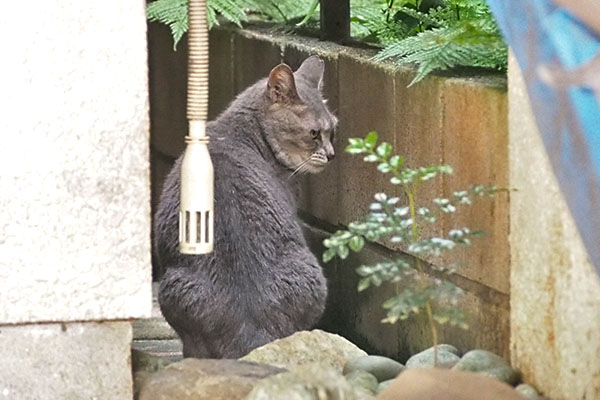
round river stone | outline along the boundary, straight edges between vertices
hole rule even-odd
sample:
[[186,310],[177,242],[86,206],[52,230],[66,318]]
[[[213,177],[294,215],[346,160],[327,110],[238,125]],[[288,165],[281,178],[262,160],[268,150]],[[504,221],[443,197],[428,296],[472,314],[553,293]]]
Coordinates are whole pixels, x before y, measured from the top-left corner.
[[453,368],[455,370],[477,372],[498,380],[514,385],[520,381],[519,373],[514,369],[501,357],[489,351],[477,349],[467,352]]
[[[437,363],[436,367],[439,368],[449,369],[459,362],[460,358],[457,354],[458,350],[454,346],[446,345],[438,345],[437,358]],[[429,368],[434,367],[435,355],[434,347],[425,350],[412,356],[406,363],[406,367],[410,369],[415,368]]]
[[379,382],[395,378],[395,377],[406,368],[400,363],[387,357],[372,355],[362,356],[349,359],[347,363],[345,364],[343,372],[345,375],[358,370],[366,371],[376,377]]

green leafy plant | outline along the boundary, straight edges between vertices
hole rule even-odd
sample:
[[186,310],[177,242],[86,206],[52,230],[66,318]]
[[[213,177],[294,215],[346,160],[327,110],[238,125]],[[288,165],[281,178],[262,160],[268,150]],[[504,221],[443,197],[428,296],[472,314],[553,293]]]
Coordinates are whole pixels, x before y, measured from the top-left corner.
[[[219,24],[218,15],[239,26],[248,20],[248,14],[253,13],[264,19],[282,23],[287,23],[303,17],[309,12],[314,13],[314,7],[313,0],[207,0],[207,20],[209,28]],[[147,5],[147,16],[150,21],[157,21],[165,24],[170,27],[174,43],[174,50],[188,27],[188,0],[155,0]]]
[[[507,47],[501,36],[496,23],[484,0],[351,0],[351,32],[354,37],[382,46],[382,50],[374,58],[378,60],[390,59],[401,64],[417,64],[417,73],[410,85],[419,81],[433,71],[465,66],[505,70],[507,65]],[[293,30],[298,26],[318,27],[318,0],[207,0],[207,15],[209,27],[218,24],[218,15],[240,26],[252,14],[262,19],[284,24]],[[187,0],[156,0],[147,5],[148,20],[162,22],[170,27],[175,47],[188,28]]]
[[[366,38],[384,45],[384,49],[375,56],[376,60],[394,59],[401,64],[416,64],[418,68],[416,76],[409,86],[421,80],[431,72],[462,66],[487,68],[505,70],[507,66],[507,47],[503,40],[496,23],[484,0],[447,0],[443,1],[411,0],[402,1],[386,0],[387,7],[382,9],[379,17],[371,13],[363,24],[367,29]],[[368,5],[362,7],[369,9]]]
[[370,206],[370,213],[366,218],[349,224],[348,230],[340,230],[324,241],[326,249],[322,261],[327,262],[337,256],[342,259],[348,258],[350,251],[360,252],[368,241],[373,242],[385,239],[395,243],[404,244],[407,253],[393,260],[387,260],[370,265],[362,265],[356,270],[360,277],[358,290],[363,291],[372,286],[378,287],[385,283],[393,284],[395,294],[383,303],[383,308],[387,310],[387,317],[381,322],[392,323],[405,319],[424,311],[431,329],[433,345],[437,344],[437,329],[435,323],[455,325],[467,329],[465,313],[456,306],[461,290],[446,278],[455,271],[449,268],[431,266],[431,273],[426,273],[423,258],[440,255],[457,247],[470,245],[472,238],[482,234],[467,227],[459,227],[450,230],[442,237],[424,237],[422,232],[425,225],[435,224],[443,214],[452,214],[462,207],[470,206],[476,198],[493,196],[499,190],[493,186],[474,185],[465,190],[456,191],[448,198],[436,198],[427,206],[418,203],[420,190],[424,184],[441,175],[454,173],[449,165],[430,166],[413,169],[405,167],[403,158],[392,153],[392,146],[385,142],[378,144],[378,134],[372,131],[364,138],[352,138],[346,149],[347,153],[364,155],[364,162],[376,163],[379,171],[390,176],[390,182],[403,190],[408,204],[401,204],[400,198],[380,193],[375,194],[374,201]]

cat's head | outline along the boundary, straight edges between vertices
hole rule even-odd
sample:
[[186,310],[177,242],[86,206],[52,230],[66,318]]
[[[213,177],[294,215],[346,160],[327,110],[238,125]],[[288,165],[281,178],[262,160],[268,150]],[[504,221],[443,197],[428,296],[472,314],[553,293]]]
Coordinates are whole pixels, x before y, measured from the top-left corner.
[[295,73],[285,64],[281,64],[272,69],[267,80],[266,95],[268,104],[265,111],[264,127],[266,139],[279,162],[296,173],[319,173],[334,158],[335,154],[333,143],[338,120],[328,109],[321,93],[324,68],[324,63],[320,58],[313,56],[305,60]]

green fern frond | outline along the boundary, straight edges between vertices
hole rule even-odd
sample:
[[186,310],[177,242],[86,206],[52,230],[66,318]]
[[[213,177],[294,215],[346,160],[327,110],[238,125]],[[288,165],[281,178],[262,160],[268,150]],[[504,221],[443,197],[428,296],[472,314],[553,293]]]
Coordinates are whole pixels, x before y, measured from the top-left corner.
[[374,57],[378,60],[395,59],[402,64],[418,64],[417,74],[409,86],[423,79],[426,75],[435,70],[444,70],[459,66],[477,66],[491,68],[502,69],[506,67],[506,46],[499,36],[489,35],[481,35],[479,31],[474,31],[468,23],[458,27],[433,29],[405,39],[388,46]]
[[174,43],[173,47],[176,51],[176,47],[183,34],[187,31],[189,26],[188,17],[188,0],[157,0],[147,5],[146,11],[147,17],[150,21],[157,21],[165,24],[170,27]]
[[[239,26],[247,20],[247,13],[251,12],[256,13],[269,20],[286,23],[290,20],[301,18],[311,11],[312,0],[207,0],[207,21],[210,28],[218,23],[217,14]],[[157,21],[165,24],[170,27],[173,38],[175,49],[183,34],[187,32],[189,24],[188,19],[188,0],[155,0],[147,5],[147,16],[150,21]]]
[[[234,23],[240,27],[242,22],[247,21],[247,17],[244,8],[237,2],[233,0],[207,0],[207,8],[221,15],[230,22]],[[218,21],[215,17],[214,22],[218,26]]]

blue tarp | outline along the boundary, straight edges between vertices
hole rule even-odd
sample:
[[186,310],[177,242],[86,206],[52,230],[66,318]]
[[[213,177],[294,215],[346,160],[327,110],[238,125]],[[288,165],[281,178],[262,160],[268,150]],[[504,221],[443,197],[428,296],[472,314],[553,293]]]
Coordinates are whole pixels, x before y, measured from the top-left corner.
[[596,271],[600,274],[600,37],[592,30],[566,10],[547,0],[487,0],[509,45],[512,49],[523,72],[538,127],[555,173]]

